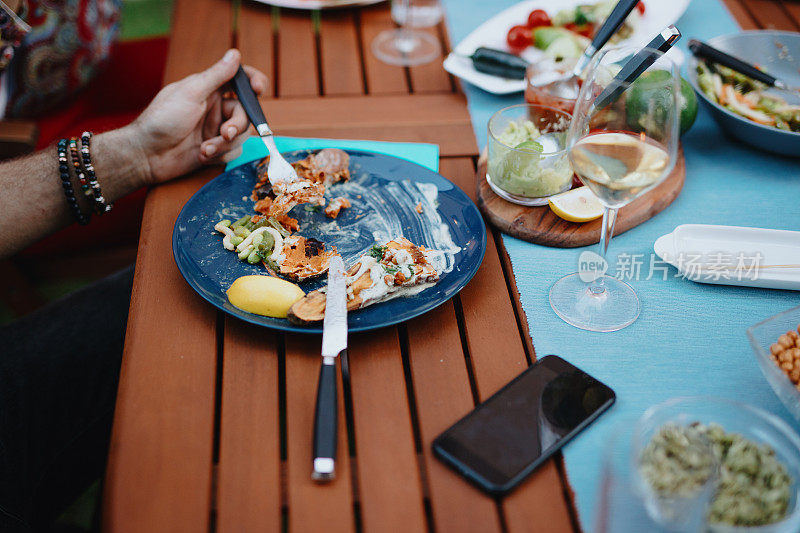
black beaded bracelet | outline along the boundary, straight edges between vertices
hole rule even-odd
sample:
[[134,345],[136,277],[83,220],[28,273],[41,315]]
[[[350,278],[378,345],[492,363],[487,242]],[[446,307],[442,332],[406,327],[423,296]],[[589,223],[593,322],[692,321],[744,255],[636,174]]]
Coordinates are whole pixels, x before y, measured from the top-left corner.
[[101,189],[96,177],[95,171],[92,164],[90,153],[90,147],[92,132],[86,131],[81,134],[81,157],[83,170],[88,181],[94,196],[95,208],[95,213],[102,214],[112,211],[113,205],[108,203],[106,199],[102,196]]
[[67,148],[68,143],[66,139],[61,139],[57,145],[57,152],[59,167],[60,177],[66,198],[75,218],[80,225],[87,225],[91,217],[84,214],[81,210],[76,197],[71,180],[68,163]]

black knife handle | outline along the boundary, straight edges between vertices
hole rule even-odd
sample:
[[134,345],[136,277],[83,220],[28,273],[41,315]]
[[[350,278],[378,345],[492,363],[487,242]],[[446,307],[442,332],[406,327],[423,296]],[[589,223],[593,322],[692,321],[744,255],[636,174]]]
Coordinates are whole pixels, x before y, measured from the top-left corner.
[[696,39],[690,39],[688,46],[695,57],[708,60],[723,66],[727,67],[756,80],[771,86],[775,86],[776,78],[758,69],[754,66],[726,53]]
[[625,20],[633,9],[638,3],[639,0],[620,0],[602,24],[592,40],[591,46],[596,50],[601,49],[608,41]]
[[337,420],[338,416],[337,399],[336,358],[323,358],[323,363],[320,368],[314,424],[313,454],[314,458],[312,476],[315,481],[326,482],[335,478],[335,464],[337,440]]
[[265,116],[251,85],[250,80],[242,67],[240,65],[237,71],[231,82],[233,89],[245,111],[250,121],[259,132],[261,134],[259,127],[263,128],[267,124]]
[[660,56],[651,50],[657,50],[665,54],[682,35],[674,25],[670,25],[661,32],[649,43],[624,64],[621,70],[596,99],[594,105],[595,109],[601,109],[616,101],[629,86],[635,80],[651,66]]

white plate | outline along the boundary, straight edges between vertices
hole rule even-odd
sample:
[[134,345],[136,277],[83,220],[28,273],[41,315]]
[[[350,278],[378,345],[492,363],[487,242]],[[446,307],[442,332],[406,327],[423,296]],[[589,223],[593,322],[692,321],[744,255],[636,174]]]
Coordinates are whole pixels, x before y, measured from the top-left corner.
[[776,265],[800,265],[800,232],[792,231],[730,226],[689,224],[679,226],[671,233],[658,238],[654,245],[654,251],[662,260],[674,266],[689,280],[704,283],[747,286],[752,287],[800,290],[800,266],[788,268],[770,268]]
[[[593,0],[527,0],[514,5],[498,14],[474,30],[455,47],[454,51],[445,58],[443,65],[448,72],[486,91],[496,94],[507,94],[524,91],[525,87],[525,80],[512,80],[489,75],[476,71],[468,57],[480,46],[509,51],[506,41],[506,35],[511,26],[525,24],[529,13],[534,9],[544,9],[551,16],[560,10],[588,3]],[[625,45],[640,46],[648,43],[667,26],[676,22],[687,8],[691,0],[645,0],[646,10],[636,27],[632,36],[616,45]],[[532,63],[545,58],[544,52],[530,46],[520,56]],[[683,53],[674,47],[668,54],[679,66],[683,63]]]
[[360,6],[370,5],[379,3],[386,0],[255,0],[261,3],[278,7],[294,9],[311,10]]

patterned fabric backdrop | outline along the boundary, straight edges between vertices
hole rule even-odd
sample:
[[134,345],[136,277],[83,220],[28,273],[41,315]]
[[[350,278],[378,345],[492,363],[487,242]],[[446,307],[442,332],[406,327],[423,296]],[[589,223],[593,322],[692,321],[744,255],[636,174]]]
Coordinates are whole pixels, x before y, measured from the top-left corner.
[[122,0],[28,0],[29,6],[26,20],[32,28],[17,51],[7,73],[9,77],[9,99],[6,110],[6,117],[35,117],[40,116],[62,103],[92,80],[107,59],[118,34]]

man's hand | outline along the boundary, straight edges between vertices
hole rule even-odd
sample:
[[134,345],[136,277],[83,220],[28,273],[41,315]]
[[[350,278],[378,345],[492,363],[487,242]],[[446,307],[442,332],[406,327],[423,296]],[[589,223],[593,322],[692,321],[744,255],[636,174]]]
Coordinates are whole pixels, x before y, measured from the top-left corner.
[[[206,70],[164,87],[145,110],[130,127],[132,147],[138,147],[147,165],[145,172],[145,184],[154,184],[169,180],[194,170],[201,164],[229,161],[239,155],[242,143],[246,140],[249,123],[241,104],[236,99],[223,99],[224,86],[236,74],[241,58],[239,51],[231,49],[227,52],[221,60]],[[267,88],[267,79],[265,75],[252,67],[244,66],[256,94],[263,94]]]

